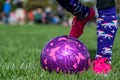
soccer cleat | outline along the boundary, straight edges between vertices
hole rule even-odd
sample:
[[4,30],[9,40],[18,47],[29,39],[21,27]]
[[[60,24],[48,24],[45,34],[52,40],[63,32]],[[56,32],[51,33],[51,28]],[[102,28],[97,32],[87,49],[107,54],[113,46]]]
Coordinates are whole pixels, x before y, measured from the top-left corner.
[[74,17],[72,23],[72,27],[70,32],[70,36],[77,38],[83,33],[84,28],[85,24],[89,21],[95,16],[95,12],[93,8],[88,8],[90,9],[90,13],[89,14],[86,18],[80,19],[77,18],[79,17]]
[[104,74],[104,75],[108,74],[111,70],[111,66],[110,62],[108,58],[103,58],[102,57],[95,59],[93,62],[93,70],[96,74],[100,74],[100,75]]

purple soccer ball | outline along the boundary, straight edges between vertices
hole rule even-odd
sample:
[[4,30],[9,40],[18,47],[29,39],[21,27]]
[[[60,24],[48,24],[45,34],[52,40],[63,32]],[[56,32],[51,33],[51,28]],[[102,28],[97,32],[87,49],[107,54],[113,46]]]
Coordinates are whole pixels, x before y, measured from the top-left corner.
[[40,61],[42,68],[50,72],[54,71],[58,73],[60,72],[67,73],[80,73],[85,71],[89,69],[90,62],[90,58],[88,50],[84,44],[82,42],[75,38],[68,36],[59,36],[57,37],[56,37],[49,41],[44,47],[41,53],[40,60]]

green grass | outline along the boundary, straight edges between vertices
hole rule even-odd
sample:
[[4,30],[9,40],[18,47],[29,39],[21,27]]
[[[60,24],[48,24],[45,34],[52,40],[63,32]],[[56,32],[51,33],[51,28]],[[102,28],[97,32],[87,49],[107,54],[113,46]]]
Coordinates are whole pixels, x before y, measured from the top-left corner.
[[[117,35],[113,49],[113,55],[112,53],[113,59],[112,63],[113,67],[111,72],[106,78],[102,76],[96,75],[92,72],[91,68],[87,71],[81,74],[71,74],[65,75],[61,73],[60,74],[54,73],[56,72],[51,73],[51,74],[46,71],[43,70],[40,66],[40,53],[43,47],[47,41],[56,36],[63,35],[67,35],[69,32],[70,28],[68,27],[63,27],[59,25],[29,25],[27,24],[23,26],[15,25],[2,25],[1,23],[0,28],[0,80],[120,80],[120,29],[117,34]],[[91,26],[85,28],[85,32],[84,33],[79,39],[80,40],[88,47],[91,57],[91,60],[93,60],[96,52],[96,30],[95,26]]]

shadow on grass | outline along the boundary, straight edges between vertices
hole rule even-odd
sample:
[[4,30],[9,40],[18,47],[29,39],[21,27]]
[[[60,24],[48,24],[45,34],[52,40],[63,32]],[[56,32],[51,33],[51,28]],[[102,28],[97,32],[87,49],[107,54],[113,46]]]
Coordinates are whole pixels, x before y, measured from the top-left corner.
[[96,52],[97,51],[93,49],[89,49],[90,57],[90,58],[92,62],[95,58]]

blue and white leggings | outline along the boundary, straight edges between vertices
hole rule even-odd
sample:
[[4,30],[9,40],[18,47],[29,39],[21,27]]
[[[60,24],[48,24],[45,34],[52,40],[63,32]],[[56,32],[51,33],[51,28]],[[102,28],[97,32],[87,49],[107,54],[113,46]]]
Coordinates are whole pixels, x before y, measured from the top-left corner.
[[98,10],[98,15],[99,13],[97,23],[97,53],[96,58],[99,57],[105,57],[109,59],[111,62],[112,49],[114,42],[114,41],[118,27],[117,22],[116,9],[117,8],[113,7],[112,8],[100,10]]

